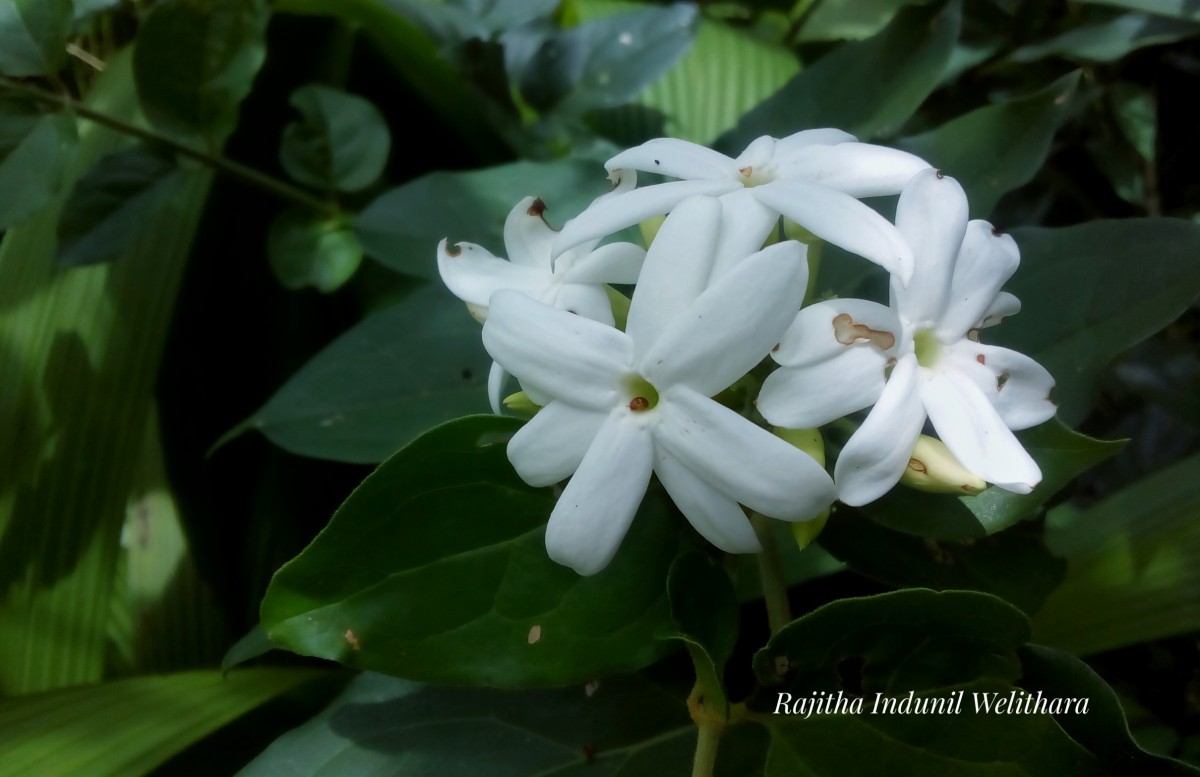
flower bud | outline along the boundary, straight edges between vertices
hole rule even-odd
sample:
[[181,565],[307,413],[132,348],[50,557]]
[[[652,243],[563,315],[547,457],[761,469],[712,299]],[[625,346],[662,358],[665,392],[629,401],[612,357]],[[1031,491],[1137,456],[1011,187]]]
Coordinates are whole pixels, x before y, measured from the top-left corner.
[[[774,427],[773,432],[776,436],[808,454],[823,467],[825,463],[825,446],[820,430],[816,428],[794,430]],[[793,536],[799,548],[804,549],[818,537],[827,522],[830,512],[828,508],[809,520],[793,522],[791,526]]]
[[639,223],[639,229],[645,246],[649,247],[658,233],[659,229],[664,222],[666,217],[662,215],[650,217]]
[[514,413],[531,419],[542,407],[533,402],[523,390],[510,395],[503,400],[504,406]]
[[918,439],[906,468],[900,479],[900,483],[914,489],[932,493],[945,493],[975,495],[983,491],[987,485],[979,476],[965,468],[940,440],[922,434]]

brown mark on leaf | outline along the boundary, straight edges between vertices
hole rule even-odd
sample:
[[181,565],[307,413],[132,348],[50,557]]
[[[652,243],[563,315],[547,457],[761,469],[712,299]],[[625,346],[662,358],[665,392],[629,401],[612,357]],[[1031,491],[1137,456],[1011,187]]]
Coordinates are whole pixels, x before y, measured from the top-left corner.
[[776,656],[774,659],[774,671],[777,677],[782,677],[786,675],[790,668],[790,663],[789,658],[785,655],[781,656]]
[[348,628],[344,634],[344,639],[353,651],[358,652],[362,649],[358,638],[354,631]]
[[636,412],[640,412],[649,409],[649,401],[644,397],[634,397],[629,404],[629,410]]
[[456,257],[460,256],[462,252],[462,248],[460,244],[456,243],[447,246],[446,250],[446,254],[451,257]]
[[860,341],[865,341],[869,342],[882,350],[887,350],[895,346],[895,337],[892,333],[882,330],[874,330],[864,324],[855,323],[852,317],[846,313],[841,313],[832,319],[835,338],[839,344],[848,346]]
[[592,697],[600,687],[600,683],[596,680],[592,680],[585,684],[584,689],[585,695],[588,699]]
[[542,630],[540,625],[535,624],[530,629],[527,638],[528,645],[532,645],[536,643],[540,640]]
[[528,209],[527,214],[532,217],[542,217],[546,210],[546,205],[541,198],[535,198],[535,199]]

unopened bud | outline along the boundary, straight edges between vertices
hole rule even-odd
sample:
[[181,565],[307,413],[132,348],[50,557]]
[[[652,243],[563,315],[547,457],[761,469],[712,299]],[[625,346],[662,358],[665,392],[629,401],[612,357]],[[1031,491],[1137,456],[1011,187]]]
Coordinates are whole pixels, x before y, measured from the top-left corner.
[[914,489],[932,493],[945,493],[975,495],[983,491],[987,485],[979,476],[965,468],[940,440],[922,434],[918,439],[906,468],[900,479],[900,483]]
[[819,536],[826,524],[831,511],[827,508],[813,518],[805,521],[799,521],[791,523],[792,533],[799,549],[803,550]]
[[666,219],[664,214],[659,216],[654,216],[640,222],[639,227],[645,246],[649,247],[656,236],[659,229]]
[[[773,428],[773,433],[781,439],[809,455],[821,466],[825,466],[825,447],[823,438],[818,428],[797,429]],[[809,520],[793,522],[791,526],[792,534],[799,548],[804,549],[814,541],[822,531],[830,514],[828,508]]]
[[504,406],[514,413],[531,418],[542,408],[533,402],[524,391],[519,391],[503,399]]

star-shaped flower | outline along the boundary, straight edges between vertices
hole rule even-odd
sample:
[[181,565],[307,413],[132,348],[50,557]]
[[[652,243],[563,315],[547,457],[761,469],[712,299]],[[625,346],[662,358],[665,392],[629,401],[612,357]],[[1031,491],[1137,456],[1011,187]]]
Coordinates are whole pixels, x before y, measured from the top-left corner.
[[840,499],[850,505],[862,505],[883,495],[901,478],[927,417],[940,438],[968,470],[1007,490],[1027,494],[1041,479],[1040,469],[1011,432],[1047,421],[1056,411],[1048,396],[1055,383],[1049,373],[1032,359],[1012,350],[978,343],[978,330],[1020,309],[1015,297],[999,290],[1019,265],[1019,252],[1011,236],[997,234],[986,221],[968,221],[966,196],[956,181],[931,170],[918,174],[900,195],[895,224],[913,248],[916,261],[912,279],[904,286],[893,277],[891,308],[863,300],[834,299],[802,309],[772,357],[783,366],[766,380],[756,406],[772,424],[793,428],[816,426],[875,404],[866,419],[841,452],[834,470]]
[[693,527],[714,544],[730,553],[759,551],[757,538],[739,503],[765,515],[786,520],[806,520],[823,510],[834,498],[832,480],[812,458],[710,398],[740,378],[766,355],[795,316],[808,277],[803,246],[794,242],[781,243],[751,255],[710,284],[721,227],[721,204],[713,198],[694,198],[679,205],[663,225],[649,251],[631,304],[626,332],[545,305],[516,292],[496,292],[482,336],[489,353],[528,388],[551,399],[511,440],[507,454],[522,478],[531,485],[548,486],[571,476],[549,519],[546,540],[550,557],[588,576],[606,567],[626,532],[654,472]]
[[698,195],[722,196],[727,209],[737,209],[741,223],[758,234],[760,245],[782,214],[820,238],[874,261],[906,281],[912,270],[912,253],[891,223],[856,198],[898,193],[917,172],[929,168],[928,163],[906,152],[858,142],[849,134],[833,129],[805,130],[779,140],[764,135],[753,142],[735,159],[693,143],[675,139],[655,139],[616,155],[605,164],[612,178],[624,187],[635,169],[683,179],[639,188],[599,201],[565,225],[555,244],[556,251],[667,212],[688,197]]

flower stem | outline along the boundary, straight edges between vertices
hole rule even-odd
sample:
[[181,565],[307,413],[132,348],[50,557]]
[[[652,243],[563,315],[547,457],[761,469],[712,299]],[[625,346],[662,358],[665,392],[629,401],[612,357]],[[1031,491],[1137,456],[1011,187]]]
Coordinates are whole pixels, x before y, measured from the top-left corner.
[[773,533],[770,519],[755,513],[750,517],[763,549],[757,556],[757,560],[761,586],[766,606],[770,631],[773,636],[792,620],[779,549]]
[[0,91],[21,95],[39,102],[68,110],[78,116],[119,132],[139,139],[152,146],[165,147],[178,154],[200,162],[224,174],[308,209],[314,210],[328,217],[337,216],[337,209],[334,204],[318,198],[305,191],[220,155],[194,148],[155,131],[137,126],[118,118],[93,109],[65,95],[52,92],[12,79],[0,76]]
[[697,727],[698,735],[693,764],[692,777],[713,777],[719,741],[721,734],[721,727],[711,724],[702,724]]

